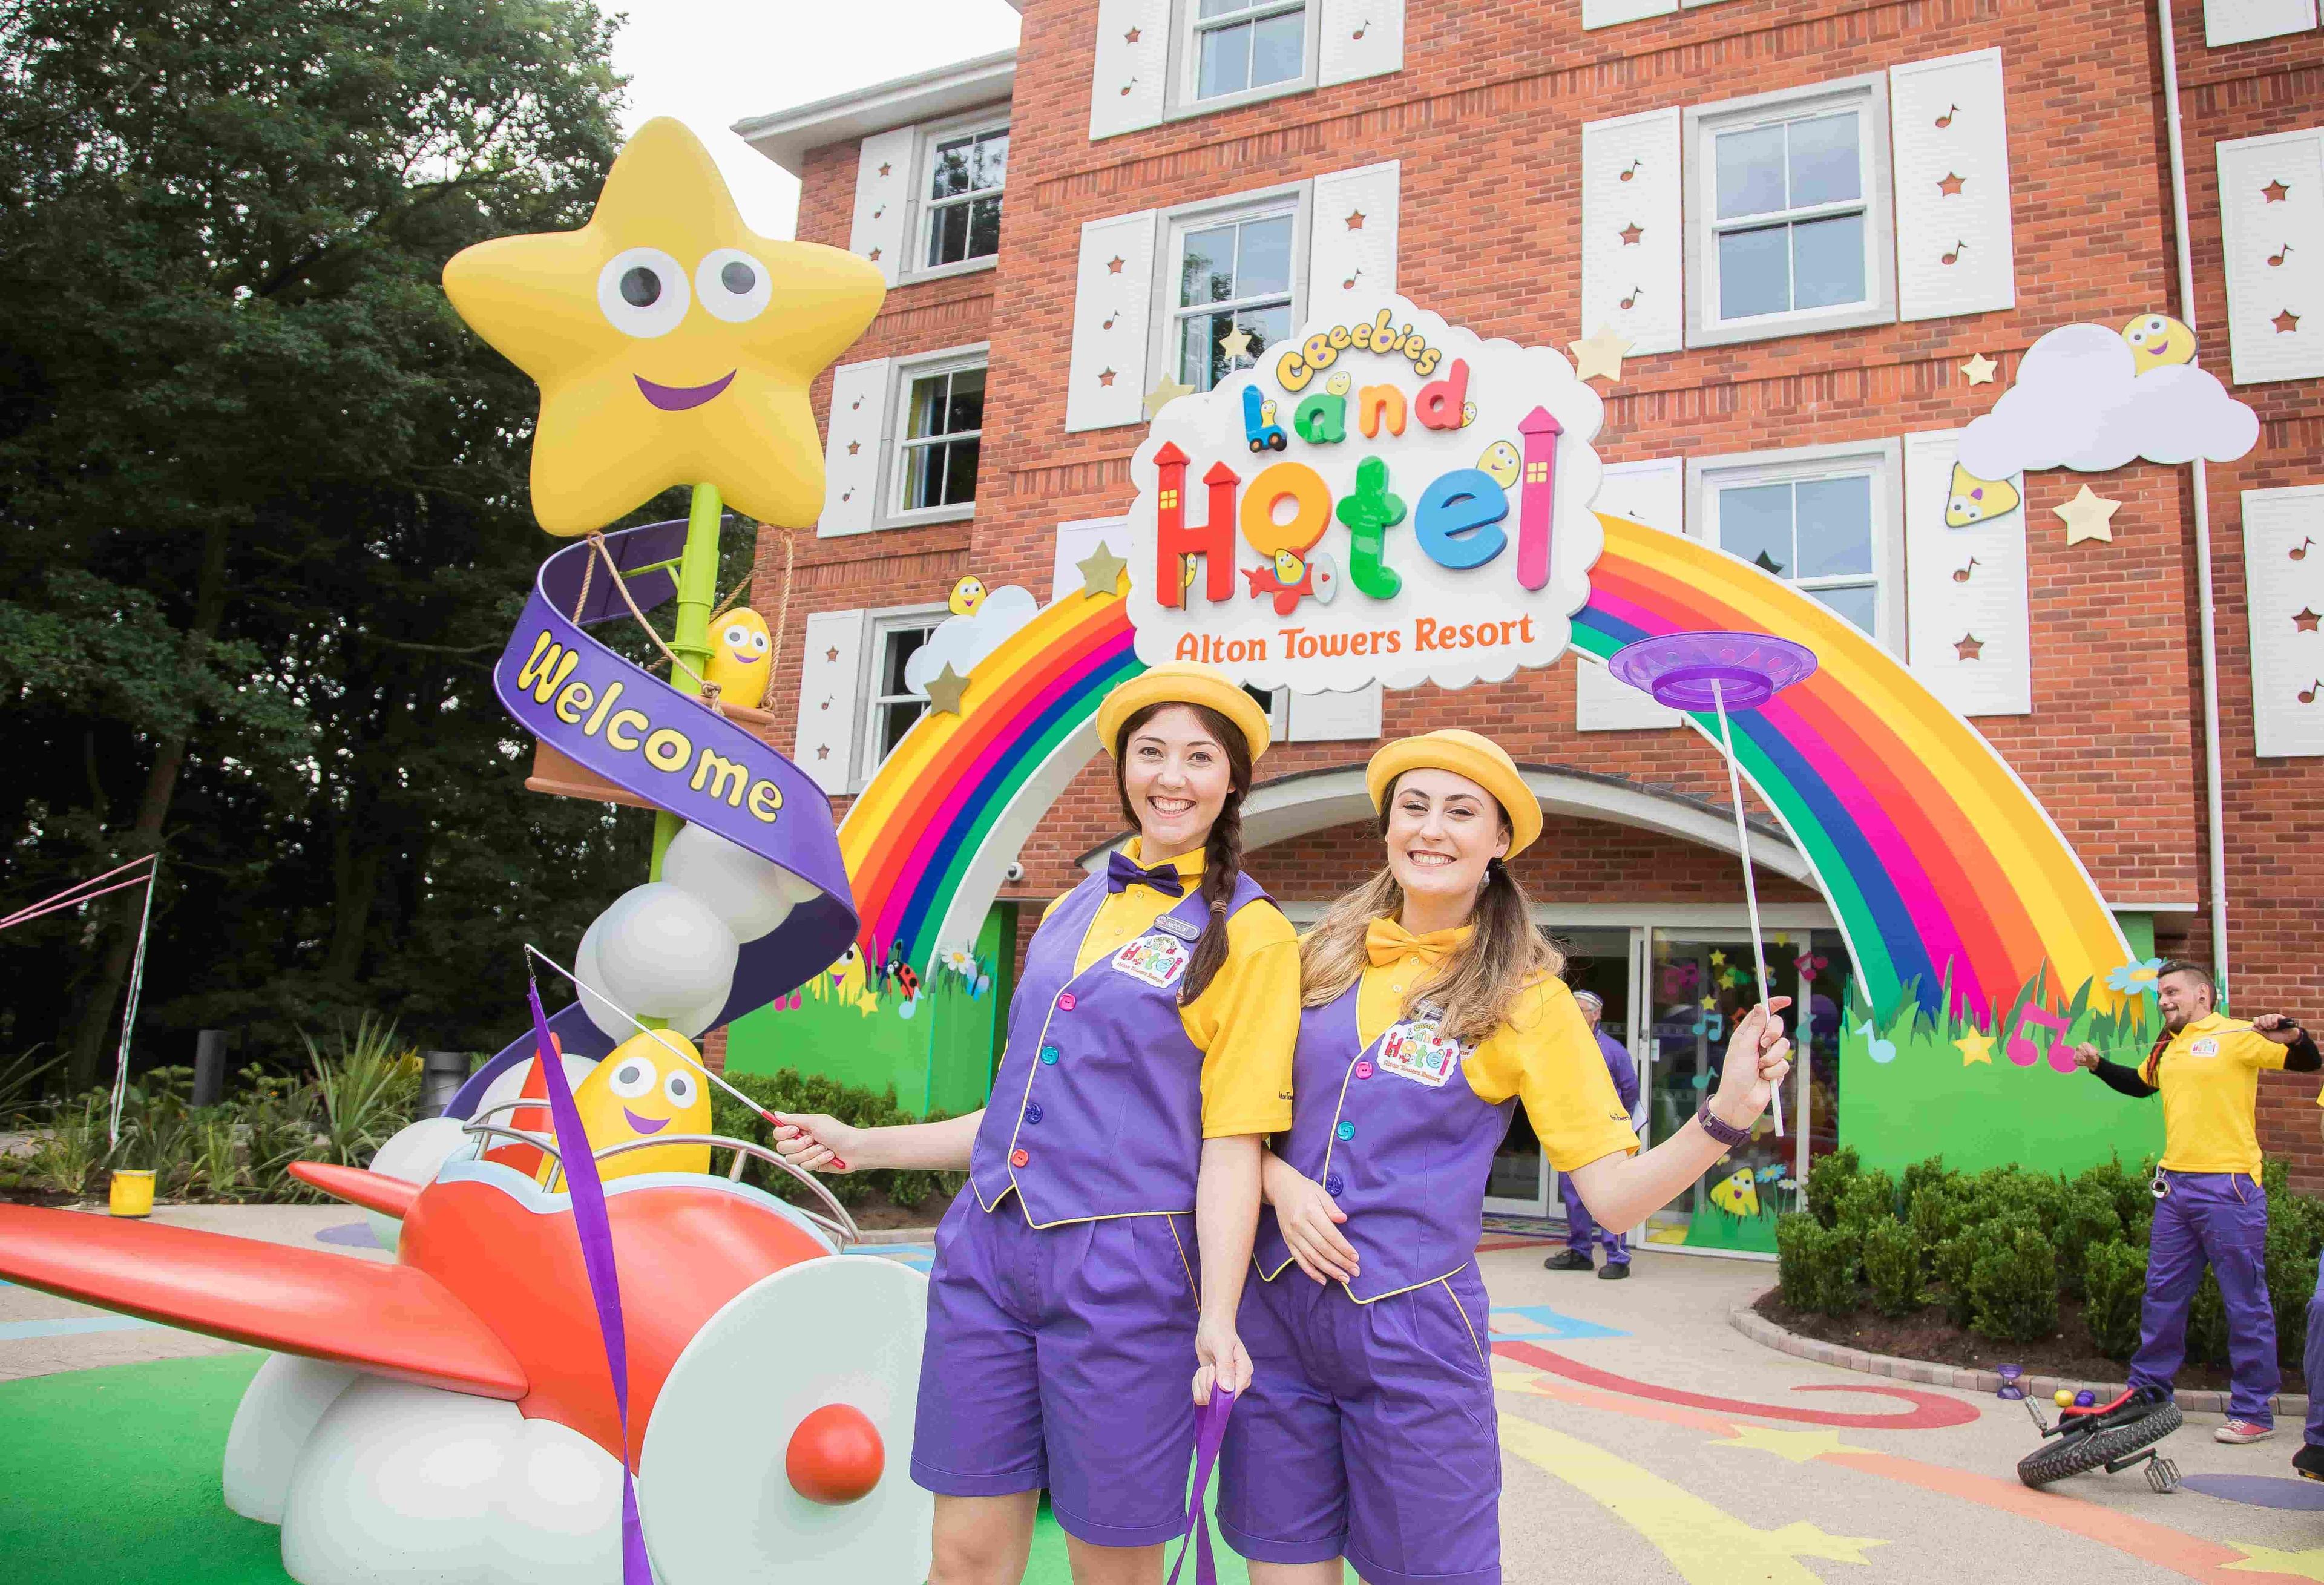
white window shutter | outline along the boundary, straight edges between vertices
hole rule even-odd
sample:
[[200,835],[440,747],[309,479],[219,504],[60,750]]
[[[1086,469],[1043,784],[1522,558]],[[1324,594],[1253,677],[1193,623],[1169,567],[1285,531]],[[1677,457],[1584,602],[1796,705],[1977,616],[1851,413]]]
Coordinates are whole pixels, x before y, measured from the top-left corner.
[[1370,741],[1380,737],[1382,727],[1382,687],[1377,681],[1364,687],[1344,692],[1292,693],[1289,697],[1285,740],[1293,742]]
[[1326,86],[1397,72],[1403,68],[1405,0],[1321,0],[1318,85]]
[[1400,194],[1400,163],[1391,161],[1316,176],[1314,180],[1312,212],[1309,218],[1310,248],[1305,313],[1310,318],[1334,315],[1360,298],[1397,289]]
[[859,687],[866,612],[853,610],[810,613],[806,621],[794,762],[827,793],[835,796],[847,793],[857,724],[862,714]]
[[1093,141],[1159,124],[1165,111],[1172,7],[1169,0],[1099,0],[1091,91],[1090,138]]
[[1582,131],[1582,281],[1579,337],[1587,338],[1608,327],[1632,342],[1631,355],[1679,350],[1684,328],[1680,108],[1674,107],[1584,124]]
[[1587,30],[1653,16],[1674,14],[1679,8],[1677,0],[1582,0],[1582,26]]
[[1150,210],[1084,224],[1077,272],[1065,428],[1074,432],[1141,422],[1148,387],[1148,324],[1156,259],[1157,214]]
[[1960,430],[1948,429],[1904,436],[1906,651],[1910,668],[1941,700],[1964,716],[2023,715],[2032,712],[2026,524],[2022,501],[2023,474],[2007,481],[2021,493],[2018,506],[1960,529],[1946,521]]
[[886,456],[889,373],[892,360],[883,358],[840,365],[834,370],[830,411],[826,428],[825,504],[816,530],[820,538],[868,531],[877,521],[879,489]]
[[2230,348],[2234,382],[2242,384],[2324,376],[2324,128],[2222,142],[2218,151]]
[[1894,67],[1890,70],[1899,317],[1915,320],[2009,309],[2016,302],[2002,51],[1992,49]]
[[2324,486],[2245,490],[2242,500],[2255,754],[2262,756],[2324,756],[2324,625],[2316,619],[2324,613]]
[[1058,525],[1054,547],[1050,603],[1081,593],[1084,584],[1077,565],[1093,555],[1102,543],[1126,559],[1130,539],[1126,518],[1102,518],[1063,522]]
[[[1591,505],[1599,512],[1623,518],[1673,534],[1683,533],[1684,475],[1683,460],[1674,457],[1608,465],[1600,489]],[[1682,714],[1655,702],[1651,696],[1615,679],[1606,666],[1591,658],[1577,656],[1576,728],[1584,732],[1627,731],[1676,727],[1683,723]]]
[[861,147],[849,250],[877,263],[888,285],[897,284],[908,250],[907,223],[913,194],[916,129],[905,127],[866,137]]
[[2205,45],[2214,48],[2313,29],[2318,23],[2317,0],[2204,0]]

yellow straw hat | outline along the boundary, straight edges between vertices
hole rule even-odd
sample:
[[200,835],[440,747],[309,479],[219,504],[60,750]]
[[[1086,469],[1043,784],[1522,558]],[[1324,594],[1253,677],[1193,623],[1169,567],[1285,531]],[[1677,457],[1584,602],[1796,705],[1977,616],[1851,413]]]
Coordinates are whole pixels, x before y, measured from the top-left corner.
[[1098,733],[1106,753],[1118,756],[1120,737],[1127,720],[1140,710],[1157,704],[1182,704],[1206,706],[1227,717],[1241,733],[1255,763],[1271,745],[1268,715],[1247,692],[1213,668],[1196,663],[1174,661],[1160,664],[1113,688],[1102,702],[1097,715]]
[[1366,784],[1376,812],[1384,810],[1385,800],[1395,779],[1406,771],[1421,768],[1441,769],[1463,777],[1484,788],[1500,804],[1513,831],[1507,858],[1513,859],[1538,838],[1544,826],[1540,805],[1508,754],[1492,740],[1465,730],[1447,729],[1397,740],[1379,750],[1367,765]]

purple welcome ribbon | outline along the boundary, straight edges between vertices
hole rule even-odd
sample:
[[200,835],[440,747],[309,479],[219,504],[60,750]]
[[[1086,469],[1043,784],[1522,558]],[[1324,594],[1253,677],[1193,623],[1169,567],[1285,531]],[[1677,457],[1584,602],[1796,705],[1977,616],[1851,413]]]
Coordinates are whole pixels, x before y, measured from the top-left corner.
[[574,1212],[574,1221],[605,1349],[622,1433],[620,1460],[622,1477],[622,1585],[653,1585],[628,1457],[628,1394],[625,1332],[613,1239],[603,1184],[528,962],[529,1000],[540,1061],[543,1068],[555,1138]]
[[1197,1561],[1194,1585],[1216,1585],[1217,1576],[1209,1525],[1205,1521],[1204,1502],[1234,1405],[1234,1393],[1214,1386],[1210,1403],[1201,1409],[1189,1497],[1187,1530],[1166,1585],[1176,1585],[1187,1555],[1188,1543],[1194,1543]]

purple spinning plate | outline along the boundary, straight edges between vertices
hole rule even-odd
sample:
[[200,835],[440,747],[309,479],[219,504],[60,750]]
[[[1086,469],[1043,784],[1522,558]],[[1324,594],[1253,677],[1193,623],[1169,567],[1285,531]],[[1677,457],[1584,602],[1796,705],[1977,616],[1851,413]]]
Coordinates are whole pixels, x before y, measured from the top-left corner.
[[1648,693],[1663,705],[1692,713],[1715,708],[1714,684],[1720,685],[1729,712],[1754,709],[1768,701],[1775,693],[1809,677],[1818,666],[1814,652],[1803,645],[1766,634],[1734,631],[1695,631],[1663,635],[1637,640],[1618,650],[1608,664],[1616,678]]

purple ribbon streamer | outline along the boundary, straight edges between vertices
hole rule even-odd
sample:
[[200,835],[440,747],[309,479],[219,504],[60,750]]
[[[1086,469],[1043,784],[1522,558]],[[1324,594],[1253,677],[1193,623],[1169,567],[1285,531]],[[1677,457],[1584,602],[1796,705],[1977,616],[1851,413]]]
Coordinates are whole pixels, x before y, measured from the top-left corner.
[[614,1249],[603,1184],[534,981],[528,964],[529,999],[539,1056],[542,1064],[555,1138],[574,1212],[574,1221],[605,1349],[622,1433],[620,1460],[622,1475],[622,1585],[653,1585],[628,1456],[628,1405],[626,1342]]
[[1188,1527],[1166,1585],[1176,1585],[1186,1558],[1189,1542],[1193,1544],[1197,1556],[1194,1585],[1217,1585],[1216,1566],[1204,1503],[1234,1404],[1234,1394],[1214,1386],[1210,1403],[1201,1410],[1188,1503]]

